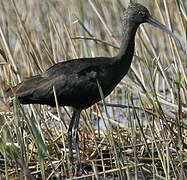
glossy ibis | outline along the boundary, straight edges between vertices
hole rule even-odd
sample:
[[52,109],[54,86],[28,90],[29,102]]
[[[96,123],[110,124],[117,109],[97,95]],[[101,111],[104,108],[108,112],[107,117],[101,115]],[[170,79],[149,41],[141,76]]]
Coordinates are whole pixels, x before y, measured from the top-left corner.
[[28,78],[16,86],[11,89],[7,90],[7,96],[12,96],[16,94],[21,104],[45,104],[53,107],[56,106],[53,91],[53,87],[55,87],[57,98],[60,106],[70,106],[73,108],[73,112],[68,131],[68,141],[70,161],[73,162],[72,143],[72,130],[74,130],[73,138],[79,165],[81,164],[80,152],[78,142],[78,129],[80,114],[82,110],[91,106],[101,100],[101,98],[97,83],[98,81],[103,91],[104,97],[108,96],[124,76],[125,76],[129,69],[132,61],[135,43],[135,36],[137,29],[141,23],[149,23],[161,29],[170,35],[180,44],[176,36],[166,27],[153,18],[145,7],[137,3],[131,3],[124,13],[123,20],[123,34],[119,53],[114,57],[80,58],[58,63],[51,67],[41,74]]

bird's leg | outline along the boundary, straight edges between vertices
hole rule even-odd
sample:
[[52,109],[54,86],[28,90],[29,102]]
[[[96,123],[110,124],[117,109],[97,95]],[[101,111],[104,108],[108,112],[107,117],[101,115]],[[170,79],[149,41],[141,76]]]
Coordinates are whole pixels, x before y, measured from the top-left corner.
[[71,119],[68,130],[68,142],[69,154],[70,162],[73,163],[73,158],[72,143],[72,130],[76,117],[76,112],[77,111],[73,110],[72,118]]
[[80,155],[79,143],[78,140],[79,140],[78,135],[78,128],[80,116],[81,110],[77,110],[75,117],[74,132],[73,139],[74,137],[74,143],[77,155],[78,164],[80,172],[81,170],[82,172],[82,165]]

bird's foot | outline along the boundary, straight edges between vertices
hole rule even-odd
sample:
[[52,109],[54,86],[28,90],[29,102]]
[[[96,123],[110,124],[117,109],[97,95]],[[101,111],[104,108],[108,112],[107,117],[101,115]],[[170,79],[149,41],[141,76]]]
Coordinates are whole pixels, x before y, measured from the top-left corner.
[[80,162],[78,162],[78,174],[80,175],[84,174],[83,173],[82,163]]
[[81,176],[83,173],[82,163],[80,164],[70,163],[69,170],[71,171],[69,171],[72,176]]

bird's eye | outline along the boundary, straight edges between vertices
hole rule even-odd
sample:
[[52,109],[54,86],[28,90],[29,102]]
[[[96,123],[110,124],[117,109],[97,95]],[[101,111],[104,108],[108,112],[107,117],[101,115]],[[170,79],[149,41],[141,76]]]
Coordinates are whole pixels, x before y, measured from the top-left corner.
[[138,12],[140,16],[145,17],[145,12],[144,11],[140,11]]

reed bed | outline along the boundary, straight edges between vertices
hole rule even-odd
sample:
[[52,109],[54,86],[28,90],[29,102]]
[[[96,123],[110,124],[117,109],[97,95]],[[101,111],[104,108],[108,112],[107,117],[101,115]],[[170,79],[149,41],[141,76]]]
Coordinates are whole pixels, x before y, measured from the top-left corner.
[[[81,113],[81,122],[79,128],[79,137],[83,167],[83,175],[79,174],[76,167],[70,167],[67,144],[67,129],[71,115],[71,109],[67,107],[53,108],[43,105],[20,105],[16,98],[11,109],[7,104],[7,100],[1,97],[0,115],[0,179],[185,179],[187,171],[187,98],[187,28],[187,3],[181,0],[147,1],[138,1],[146,6],[154,17],[171,29],[181,41],[183,49],[180,49],[168,35],[149,25],[144,25],[139,28],[136,37],[136,47],[133,62],[128,74],[120,83],[109,97]],[[38,74],[58,62],[81,57],[112,56],[116,55],[119,48],[122,28],[121,19],[124,9],[128,6],[128,2],[124,0],[81,0],[71,1],[67,0],[61,1],[55,0],[51,1],[37,0],[23,1],[9,0],[0,2],[0,66],[1,96],[4,90],[15,85],[25,78]],[[76,155],[74,150],[75,159]]]

